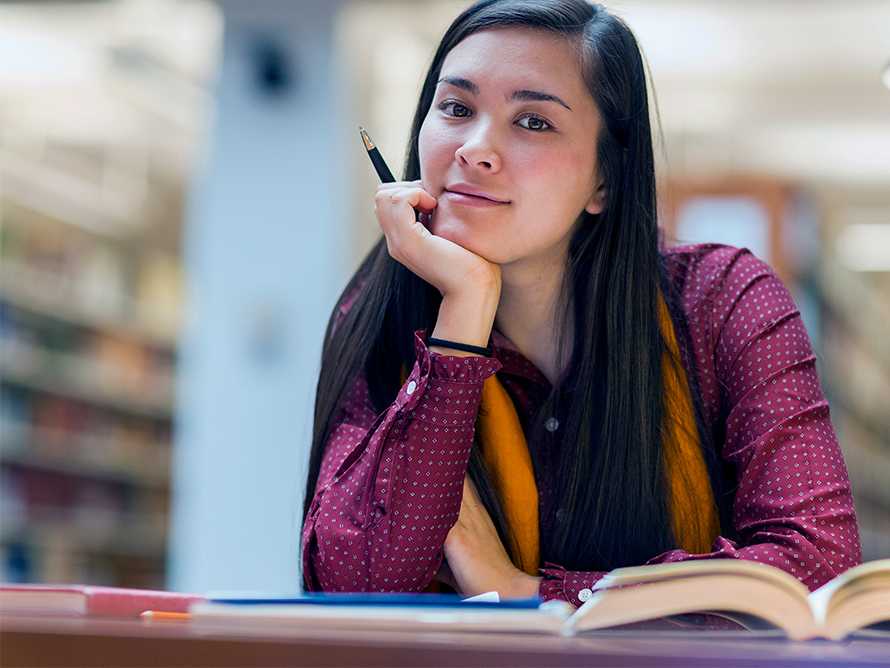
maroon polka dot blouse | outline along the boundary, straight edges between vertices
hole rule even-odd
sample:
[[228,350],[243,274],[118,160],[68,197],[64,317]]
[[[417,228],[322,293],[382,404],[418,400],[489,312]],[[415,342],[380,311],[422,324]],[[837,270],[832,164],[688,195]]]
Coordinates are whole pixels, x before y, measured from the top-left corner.
[[[726,434],[719,451],[738,474],[732,513],[737,540],[719,536],[707,554],[691,554],[679,549],[652,556],[648,563],[719,558],[750,559],[776,566],[792,574],[812,590],[861,561],[861,551],[849,479],[816,372],[815,358],[799,313],[789,293],[770,267],[745,249],[711,244],[681,246],[666,250],[667,270],[677,287],[693,347],[706,420],[713,433]],[[459,357],[430,352],[425,344],[425,330],[415,332],[416,363],[392,405],[378,415],[372,407],[364,377],[356,380],[336,421],[322,461],[316,490],[302,532],[303,581],[308,591],[423,591],[441,566],[445,537],[457,519],[483,382],[495,372],[514,401],[524,426],[550,391],[548,380],[500,332],[492,331],[493,358]],[[571,571],[548,561],[541,570],[540,596],[544,599],[560,598],[579,606],[603,571]],[[553,517],[551,482],[538,472],[540,517]],[[555,415],[544,424],[548,431],[559,433]]]

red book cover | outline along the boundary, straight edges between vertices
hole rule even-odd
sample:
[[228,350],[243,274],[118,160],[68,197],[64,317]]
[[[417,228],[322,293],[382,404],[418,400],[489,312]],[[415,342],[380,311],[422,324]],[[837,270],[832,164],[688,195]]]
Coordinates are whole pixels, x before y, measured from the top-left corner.
[[125,617],[138,618],[143,611],[150,610],[168,612],[186,612],[192,603],[207,600],[201,595],[163,591],[82,585],[22,585],[0,584],[0,612],[73,614],[100,617]]

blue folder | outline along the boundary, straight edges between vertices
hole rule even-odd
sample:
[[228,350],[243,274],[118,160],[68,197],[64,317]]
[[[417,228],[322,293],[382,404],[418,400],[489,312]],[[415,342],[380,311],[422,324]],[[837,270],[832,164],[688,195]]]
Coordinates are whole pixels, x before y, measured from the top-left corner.
[[251,606],[256,605],[297,605],[306,604],[319,605],[370,606],[385,606],[402,607],[406,606],[427,607],[447,607],[501,609],[537,609],[542,602],[539,597],[506,600],[497,602],[489,601],[465,601],[455,594],[395,593],[318,593],[312,592],[297,597],[249,598],[211,598],[209,602],[214,603]]

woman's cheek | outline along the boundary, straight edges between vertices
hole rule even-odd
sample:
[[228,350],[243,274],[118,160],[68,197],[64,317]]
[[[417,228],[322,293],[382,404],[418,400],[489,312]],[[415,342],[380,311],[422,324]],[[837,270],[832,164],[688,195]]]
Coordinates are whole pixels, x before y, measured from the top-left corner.
[[434,197],[438,194],[430,189],[437,183],[439,190],[446,185],[442,180],[445,176],[449,163],[440,142],[427,140],[418,139],[418,157],[420,166],[421,176],[424,186]]
[[427,138],[425,150],[426,154],[426,163],[436,170],[444,172],[448,167],[453,159],[455,149],[450,148],[451,144],[446,138],[439,135]]
[[[418,157],[422,175],[426,175],[429,170],[430,143],[431,135],[429,124],[431,124],[428,117],[421,127],[418,137]],[[423,176],[424,180],[429,177]]]

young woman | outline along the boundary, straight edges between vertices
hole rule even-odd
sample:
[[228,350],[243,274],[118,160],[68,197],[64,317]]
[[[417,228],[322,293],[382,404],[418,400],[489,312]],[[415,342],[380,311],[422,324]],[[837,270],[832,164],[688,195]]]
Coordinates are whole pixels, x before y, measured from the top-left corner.
[[375,209],[383,234],[347,286],[328,324],[318,387],[302,535],[303,574],[307,591],[427,591],[446,583],[465,596],[496,589],[504,597],[539,595],[581,604],[601,574],[619,566],[725,557],[756,560],[787,570],[812,589],[860,561],[859,539],[848,477],[815,370],[815,359],[797,309],[772,269],[745,250],[715,244],[665,248],[659,243],[653,151],[643,62],[632,32],[605,8],[580,0],[482,0],[462,13],[444,35],[425,79],[414,120],[403,181],[379,186]]

